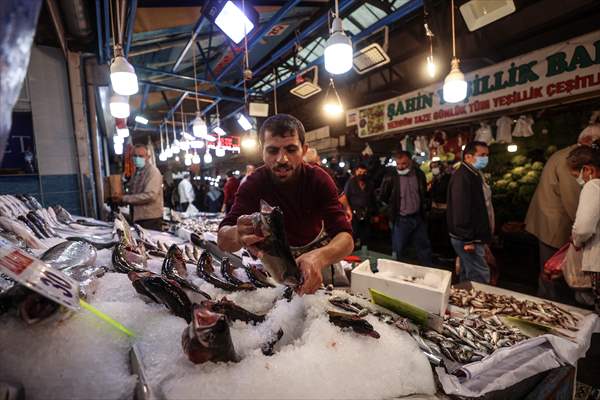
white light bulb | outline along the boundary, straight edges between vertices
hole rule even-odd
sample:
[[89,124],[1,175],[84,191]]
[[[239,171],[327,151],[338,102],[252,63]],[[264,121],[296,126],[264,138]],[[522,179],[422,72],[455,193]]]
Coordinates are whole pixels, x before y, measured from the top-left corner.
[[118,135],[113,135],[113,143],[117,143],[122,144],[124,143],[124,138]]
[[171,144],[171,152],[174,154],[178,154],[180,151],[179,142],[180,141],[176,140]]
[[241,145],[244,149],[249,150],[251,150],[255,148],[257,144],[257,143],[256,139],[252,136],[248,136],[244,137],[241,143]]
[[515,144],[511,144],[507,146],[507,151],[513,153],[517,151],[518,150],[518,146]]
[[208,132],[206,123],[202,117],[201,116],[200,112],[197,112],[196,117],[193,122],[192,128],[193,134],[193,135],[197,137],[204,137]]
[[327,102],[323,105],[323,109],[325,113],[329,116],[334,117],[341,115],[344,111],[342,105],[338,102]]
[[215,150],[215,154],[217,157],[221,157],[225,156],[226,152],[225,151],[222,147],[217,147]]
[[203,157],[204,163],[209,164],[212,162],[212,156],[210,152],[210,151],[207,150]]
[[118,135],[122,137],[123,138],[129,137],[130,135],[129,129],[127,128],[117,128],[116,130]]
[[168,157],[167,156],[164,150],[159,154],[159,160],[162,162],[166,161]]
[[188,151],[190,147],[190,142],[186,141],[182,141],[179,143],[179,147],[184,151]]
[[432,56],[428,56],[427,59],[427,67],[426,65],[427,71],[428,73],[431,78],[434,78],[436,74],[436,66],[435,64]]
[[340,168],[344,168],[346,164],[345,162],[341,161],[340,160],[339,164],[338,164]]
[[167,158],[171,158],[173,154],[170,148],[168,146],[165,150],[165,154]]
[[351,40],[347,37],[343,31],[341,18],[337,17],[333,20],[332,27],[333,32],[325,44],[324,59],[325,69],[333,75],[342,74],[348,71],[352,68],[353,60],[353,53]]
[[184,163],[185,166],[190,166],[192,163],[192,159],[190,158],[185,158]]
[[443,98],[446,103],[456,103],[464,100],[467,96],[467,90],[468,86],[463,73],[460,70],[459,65],[459,61],[457,58],[453,58],[451,62],[451,70],[445,79],[443,87]]
[[111,115],[115,118],[127,118],[130,114],[130,107],[128,101],[128,97],[120,95],[113,95],[110,99],[109,107]]
[[148,119],[140,115],[138,115],[135,117],[135,121],[144,125],[147,125],[149,121],[148,120]]
[[114,147],[114,151],[116,155],[121,155],[123,152],[123,144],[121,143],[116,143],[116,141],[113,145]]
[[191,148],[196,149],[202,149],[204,146],[204,141],[198,140],[193,140],[191,143]]
[[322,164],[327,164],[327,160],[328,159],[324,158],[321,160]]
[[199,164],[201,160],[199,155],[198,154],[194,154],[194,156],[192,158],[192,163],[195,164]]
[[112,87],[115,93],[126,96],[132,95],[138,92],[139,89],[137,77],[133,66],[122,56],[116,56],[113,61],[110,68],[110,78]]

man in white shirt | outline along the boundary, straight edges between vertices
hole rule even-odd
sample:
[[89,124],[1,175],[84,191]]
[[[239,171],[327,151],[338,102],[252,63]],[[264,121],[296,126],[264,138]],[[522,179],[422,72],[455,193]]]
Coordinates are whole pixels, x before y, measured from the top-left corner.
[[186,174],[179,184],[178,186],[179,202],[179,207],[180,211],[185,212],[190,204],[194,201],[195,195],[193,187],[191,181],[191,176],[188,172]]

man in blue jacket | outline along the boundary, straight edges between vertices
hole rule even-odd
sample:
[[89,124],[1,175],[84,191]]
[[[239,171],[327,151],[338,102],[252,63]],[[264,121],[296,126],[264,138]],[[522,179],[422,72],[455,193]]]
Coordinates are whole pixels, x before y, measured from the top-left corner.
[[485,260],[485,245],[491,241],[494,222],[494,217],[491,199],[491,190],[484,180],[481,171],[488,164],[489,150],[487,143],[474,141],[467,144],[463,152],[463,161],[460,167],[454,174],[449,183],[447,203],[447,222],[452,245],[461,262],[459,281],[474,281],[488,284],[490,280],[490,270]]

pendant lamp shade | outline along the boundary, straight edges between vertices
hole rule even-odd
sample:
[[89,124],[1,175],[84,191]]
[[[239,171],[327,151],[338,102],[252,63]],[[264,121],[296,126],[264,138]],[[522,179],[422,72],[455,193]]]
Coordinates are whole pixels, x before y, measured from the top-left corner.
[[342,26],[342,21],[337,15],[332,24],[332,33],[325,45],[324,58],[325,69],[331,74],[335,75],[345,73],[351,69],[353,64],[353,52],[351,40],[344,32]]
[[135,94],[139,91],[138,80],[133,66],[129,63],[125,57],[119,55],[114,58],[110,68],[110,78],[112,87],[115,93],[125,96],[129,96]]
[[457,58],[453,58],[451,62],[451,70],[445,79],[443,87],[443,98],[446,103],[456,103],[464,100],[467,96],[467,88],[468,86],[464,76],[459,67],[459,61]]
[[113,95],[110,99],[109,107],[111,115],[115,118],[127,118],[130,114],[130,109],[127,96],[117,95]]

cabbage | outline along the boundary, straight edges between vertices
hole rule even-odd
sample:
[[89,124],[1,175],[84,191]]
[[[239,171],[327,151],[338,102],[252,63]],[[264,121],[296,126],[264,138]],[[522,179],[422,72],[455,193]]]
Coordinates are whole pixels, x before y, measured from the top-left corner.
[[525,167],[516,167],[511,170],[511,172],[512,174],[517,176],[518,177],[523,176],[525,175],[527,171],[523,168]]
[[527,159],[525,156],[521,155],[517,155],[513,157],[512,156],[511,162],[513,165],[518,166],[522,166],[527,163]]
[[513,190],[517,189],[519,186],[520,185],[516,182],[510,182],[507,187],[508,189]]
[[426,161],[421,164],[420,169],[425,173],[431,172],[430,171],[430,161]]
[[545,156],[548,158],[554,153],[558,150],[557,147],[558,146],[552,145],[548,147],[545,152]]
[[509,181],[502,179],[495,182],[494,187],[498,189],[502,189],[506,188],[509,183]]
[[536,171],[542,171],[544,166],[544,163],[540,162],[541,161],[537,161],[532,164],[532,169]]
[[511,173],[507,173],[503,175],[503,179],[506,180],[512,180],[512,176],[513,177]]

